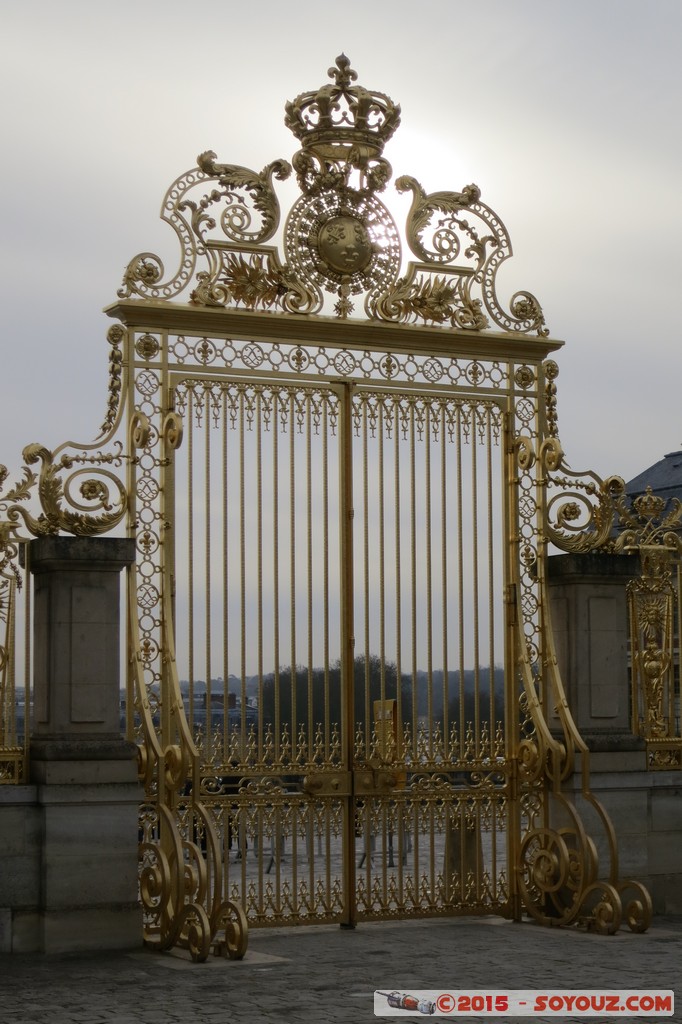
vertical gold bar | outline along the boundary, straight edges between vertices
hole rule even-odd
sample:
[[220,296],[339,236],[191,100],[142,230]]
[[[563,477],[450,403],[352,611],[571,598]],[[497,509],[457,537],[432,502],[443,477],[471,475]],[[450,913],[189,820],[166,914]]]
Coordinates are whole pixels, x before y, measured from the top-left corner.
[[280,632],[279,609],[279,436],[280,426],[279,405],[282,400],[282,393],[276,389],[273,393],[272,479],[273,529],[273,625],[274,685],[274,734],[275,762],[280,763],[282,728],[280,698]]
[[[193,484],[194,434],[194,389],[188,389],[187,398],[187,479],[188,529],[188,683],[188,696],[190,708],[195,709],[194,677],[194,511],[193,500],[194,488]],[[206,748],[210,749],[211,736],[210,731],[210,719],[207,714],[206,723]]]
[[378,479],[379,541],[379,644],[380,666],[380,699],[383,703],[386,699],[386,674],[385,670],[386,652],[385,605],[385,500],[384,477],[384,409],[383,400],[378,401]]
[[492,425],[491,418],[493,414],[493,407],[488,405],[486,423],[487,469],[487,539],[488,561],[489,627],[488,637],[489,655],[489,710],[491,745],[491,756],[493,739],[495,734],[495,582],[494,576],[495,554],[496,549],[494,526],[493,491],[493,461],[492,456],[493,448]]
[[[297,830],[294,826],[294,821],[290,829],[292,850],[291,855],[292,885],[292,912],[294,917],[298,918],[300,914],[299,889],[298,883]],[[278,858],[278,872],[280,861],[280,845],[279,836],[284,833],[278,829],[277,838],[276,854]],[[278,803],[278,808],[282,819],[286,816],[286,808]],[[295,806],[289,808],[289,814],[293,817],[295,813]]]
[[447,469],[446,401],[440,403],[440,430],[441,446],[440,450],[441,514],[441,600],[442,635],[443,739],[444,760],[448,763],[450,759],[449,736],[449,669],[448,646],[448,547],[447,543],[448,531],[447,480],[448,480]]
[[246,488],[245,465],[245,441],[244,390],[240,387],[239,402],[239,493],[240,499],[239,518],[240,580],[240,666],[241,688],[240,758],[244,762],[247,737],[246,714],[246,680],[247,668],[246,661],[247,639],[246,578],[246,541],[245,537],[246,521],[246,507],[245,492]]
[[262,441],[262,392],[259,388],[256,395],[256,498],[257,508],[256,512],[257,550],[257,662],[258,684],[258,730],[257,741],[258,761],[263,762],[263,683],[264,669],[263,648],[264,640],[263,617],[264,613],[263,608],[263,464]]
[[[410,400],[409,431],[409,480],[410,502],[410,547],[411,551],[410,566],[411,626],[411,662],[413,725],[412,742],[412,755],[416,762],[418,756],[417,671],[417,559],[416,551],[417,545],[416,510],[416,462],[415,439],[415,411],[414,400]],[[415,833],[415,857],[417,845],[417,837]]]
[[[682,734],[680,719],[680,708],[682,704],[682,632],[682,591],[680,587],[682,580],[682,562],[678,559],[676,571],[676,578],[675,603],[677,607],[677,630],[675,634],[677,641],[677,656],[676,663],[678,668],[677,677],[677,692],[675,688],[675,675],[673,672],[673,709],[671,714],[672,734],[677,737]],[[674,712],[677,707],[677,716]]]
[[[162,657],[159,669],[160,680],[161,718],[161,729],[162,743],[166,745],[175,741],[174,724],[171,714],[172,698],[168,666]],[[166,461],[166,451],[162,450],[163,464],[159,469],[159,478],[161,494],[159,511],[164,521],[174,507],[175,487],[175,463],[173,455]],[[162,362],[158,414],[158,427],[162,432],[164,420],[173,403],[173,396],[169,385],[168,366],[168,336],[164,332],[160,349]],[[162,598],[167,594],[172,594],[175,567],[174,552],[176,540],[171,530],[160,539],[162,547]],[[131,380],[130,409],[134,407],[135,384]],[[160,629],[161,648],[165,647],[164,631],[162,625]],[[135,362],[131,351],[130,361]],[[132,331],[131,336],[129,343],[132,343]]]
[[497,853],[498,800],[496,793],[490,798],[491,810],[491,856],[489,872],[491,884],[493,901],[496,905],[498,899]]
[[[329,591],[330,582],[329,575],[329,469],[328,446],[329,418],[329,404],[332,399],[331,394],[323,397],[322,454],[322,489],[323,509],[322,513],[323,533],[323,656],[324,678],[324,759],[327,764],[330,760],[330,703],[329,699],[330,675],[330,655],[329,642],[330,620]],[[327,892],[331,891],[327,885]]]
[[311,395],[307,391],[306,398],[306,533],[307,587],[307,683],[308,718],[307,758],[311,760],[315,739],[314,711],[313,700],[313,661],[314,657],[313,646],[313,543],[312,476],[312,444]]
[[362,401],[362,443],[363,519],[363,575],[364,595],[363,607],[364,621],[363,625],[364,641],[364,685],[365,749],[368,757],[371,756],[372,718],[370,699],[370,612],[369,603],[370,599],[369,540],[369,499],[368,440],[369,430],[368,423],[367,396],[361,394],[358,399]]
[[479,577],[478,494],[478,471],[477,460],[479,407],[472,401],[471,408],[472,423],[471,436],[471,499],[472,521],[472,587],[474,670],[474,740],[476,757],[480,755],[480,668]]
[[463,426],[462,419],[462,406],[458,402],[456,421],[456,493],[457,515],[456,521],[458,578],[457,583],[458,604],[459,684],[459,760],[463,759],[466,730],[465,713],[465,694],[464,683],[465,661],[464,606],[464,601],[463,498],[462,435]]
[[399,441],[400,409],[401,397],[396,397],[393,404],[394,471],[395,575],[395,630],[396,660],[397,694],[397,719],[398,741],[401,760],[406,756],[403,746],[402,672],[402,604],[401,581],[401,526],[400,503],[400,445]]
[[296,540],[296,496],[295,473],[295,434],[296,424],[295,393],[292,388],[289,397],[289,411],[290,415],[289,434],[289,486],[290,516],[289,528],[290,536],[290,652],[291,678],[290,682],[291,694],[291,721],[293,750],[297,753],[298,733],[296,690]]
[[229,524],[228,515],[229,507],[228,496],[229,492],[228,469],[228,424],[226,391],[224,386],[221,390],[222,460],[222,593],[223,672],[225,711],[223,718],[223,763],[227,760],[229,721],[228,707],[229,683],[229,590],[228,586],[229,574]]
[[210,385],[206,382],[204,391],[206,404],[205,409],[204,427],[205,433],[204,464],[205,539],[205,666],[207,717],[211,716],[212,704],[211,637],[211,475],[210,442],[211,429],[210,406],[211,396]]
[[[342,391],[339,420],[339,435],[340,457],[339,461],[341,588],[341,660],[342,710],[342,751],[343,765],[351,771],[354,764],[354,604],[353,458],[352,423],[354,394],[353,385],[347,384]],[[344,903],[341,923],[347,927],[355,927],[357,915],[355,876],[356,878],[355,807],[353,794],[343,800],[343,864],[342,868]]]
[[[506,604],[505,612],[505,756],[511,765],[510,791],[506,815],[506,838],[510,911],[514,920],[521,921],[522,903],[518,875],[516,868],[519,861],[521,819],[517,753],[519,736],[516,663],[521,654],[515,618],[516,608]],[[518,496],[519,488],[518,468],[513,441],[515,425],[513,404],[507,410],[504,423],[505,479],[504,483],[505,509],[504,536],[508,539],[505,544],[505,586],[517,588],[519,584],[519,542],[517,538],[519,518]],[[513,366],[508,369],[509,380],[513,379]]]
[[426,614],[427,702],[428,739],[429,758],[432,763],[434,754],[433,745],[433,603],[432,580],[432,536],[431,477],[431,402],[425,399],[424,457],[425,461],[425,477],[424,496],[425,530],[426,608]]
[[406,843],[405,839],[406,825],[406,806],[404,794],[405,790],[397,794],[396,805],[398,844],[397,879],[398,904],[402,907],[404,903],[404,864],[406,857]]
[[325,862],[325,890],[327,897],[331,905],[332,887],[332,878],[331,869],[332,865],[331,856],[331,843],[333,828],[334,805],[331,802],[325,806],[324,827],[323,831],[325,842],[324,856]]
[[377,801],[380,805],[381,813],[379,820],[381,824],[380,830],[381,848],[382,882],[381,895],[381,910],[385,909],[387,904],[388,884],[388,862],[387,841],[391,830],[390,813],[390,801],[387,795]]
[[429,846],[429,886],[430,894],[429,909],[434,909],[438,902],[437,897],[438,891],[436,861],[436,846],[437,820],[433,798],[429,798],[429,823],[430,827]]

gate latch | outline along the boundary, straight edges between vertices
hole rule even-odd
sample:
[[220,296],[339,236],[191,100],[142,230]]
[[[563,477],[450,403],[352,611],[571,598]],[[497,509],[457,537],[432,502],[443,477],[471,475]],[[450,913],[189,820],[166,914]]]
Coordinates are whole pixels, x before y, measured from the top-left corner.
[[386,796],[394,790],[406,788],[406,771],[389,766],[391,765],[367,763],[356,768],[352,772],[343,770],[333,771],[322,771],[305,775],[302,782],[302,791],[312,797],[348,797],[352,795],[357,798]]
[[342,770],[313,773],[304,776],[302,784],[302,790],[310,796],[321,797],[327,797],[331,796],[346,797],[351,795],[351,772]]
[[353,770],[353,791],[355,796],[359,798],[365,796],[384,796],[394,790],[404,788],[406,784],[406,772],[397,768],[384,765],[375,767],[371,763]]

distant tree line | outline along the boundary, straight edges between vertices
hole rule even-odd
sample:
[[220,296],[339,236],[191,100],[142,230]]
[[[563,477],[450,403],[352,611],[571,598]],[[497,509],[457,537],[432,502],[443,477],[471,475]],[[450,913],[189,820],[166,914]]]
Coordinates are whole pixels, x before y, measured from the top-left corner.
[[[275,707],[277,692],[279,696],[279,719],[281,724],[288,723],[291,731],[301,723],[308,723],[311,701],[313,722],[341,723],[341,663],[337,660],[328,670],[297,667],[293,688],[291,666],[283,666],[277,674],[272,673],[264,678],[260,714],[263,724],[275,723]],[[369,712],[372,717],[374,700],[398,698],[398,674],[395,662],[381,663],[380,657],[359,655],[354,660],[354,723],[365,724],[367,701],[369,696]],[[490,721],[490,669],[486,667],[465,670],[463,675],[464,721],[473,721],[476,713],[476,694],[478,690],[478,716],[480,722]],[[460,717],[460,672],[449,671],[444,694],[443,672],[439,670],[431,674],[431,715],[433,721],[442,720],[445,696],[449,721],[458,721]],[[429,676],[425,671],[418,671],[413,684],[412,674],[401,673],[400,692],[403,723],[412,722],[414,718],[427,716],[429,704]],[[498,666],[493,669],[494,721],[504,720],[504,670]],[[295,694],[295,723],[292,718],[292,694]]]

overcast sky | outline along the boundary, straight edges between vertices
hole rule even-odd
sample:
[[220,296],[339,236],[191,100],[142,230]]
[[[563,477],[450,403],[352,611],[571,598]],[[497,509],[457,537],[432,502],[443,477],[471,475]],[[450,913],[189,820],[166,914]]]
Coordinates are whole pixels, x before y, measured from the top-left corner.
[[114,299],[127,261],[142,249],[175,255],[173,232],[157,218],[169,182],[195,164],[197,153],[212,148],[221,160],[259,169],[274,158],[290,158],[297,145],[283,123],[283,102],[326,81],[326,70],[342,50],[349,56],[364,85],[386,92],[402,105],[402,126],[386,151],[395,175],[412,174],[430,192],[475,183],[510,231],[514,254],[499,277],[504,302],[519,288],[531,290],[542,303],[552,335],[567,342],[559,357],[559,427],[571,466],[631,477],[682,443],[679,393],[682,362],[678,311],[682,265],[681,180],[682,4],[677,0],[426,0],[405,6],[377,0],[339,4],[161,0],[107,4],[98,0],[3,0],[0,63],[2,99],[2,328],[0,462],[18,466],[20,448],[34,439],[54,448],[65,439],[92,440],[106,407],[107,319],[100,310]]

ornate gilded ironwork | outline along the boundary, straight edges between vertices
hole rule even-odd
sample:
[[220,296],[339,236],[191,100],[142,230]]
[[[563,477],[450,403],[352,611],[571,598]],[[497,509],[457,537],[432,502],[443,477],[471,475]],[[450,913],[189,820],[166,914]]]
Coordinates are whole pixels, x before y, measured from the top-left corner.
[[679,599],[679,569],[682,550],[682,505],[677,498],[669,502],[653,494],[650,487],[630,503],[619,501],[620,532],[615,542],[615,550],[639,556],[640,575],[629,582],[626,589],[629,609],[632,683],[632,731],[646,740],[649,767],[655,770],[682,769],[682,736],[679,729],[675,672],[675,638],[679,633],[677,610]]
[[[0,552],[0,784],[25,782],[26,768],[26,737],[22,722],[22,734],[18,733],[18,718],[19,696],[16,685],[15,658],[16,631],[15,620],[17,593],[23,581],[12,559],[17,555],[16,547],[8,541],[8,524],[0,523],[0,537],[5,545]],[[23,695],[24,722],[28,705],[25,691]],[[5,467],[0,467],[1,477]]]
[[[673,581],[673,571],[679,576],[680,554],[682,550],[682,506],[676,498],[668,505],[665,499],[655,496],[650,489],[632,501],[626,496],[623,478],[615,476],[603,480],[593,473],[575,473],[567,466],[557,434],[556,399],[556,364],[549,360],[545,365],[545,396],[549,436],[541,444],[538,459],[544,471],[548,494],[546,527],[548,540],[562,550],[583,553],[600,550],[637,556],[640,575],[629,582],[627,587],[632,673],[632,732],[646,739],[649,769],[682,768],[682,737],[679,732],[675,671],[674,644],[676,632],[676,608],[680,588]],[[532,465],[536,457],[532,444],[523,436],[519,441],[519,458],[524,465]]]
[[[301,144],[291,163],[276,159],[259,173],[205,154],[168,189],[161,213],[181,243],[178,269],[168,277],[160,257],[145,251],[130,260],[112,317],[108,405],[99,446],[81,450],[26,448],[23,479],[0,499],[6,545],[22,525],[30,532],[98,532],[126,519],[138,551],[128,590],[129,669],[127,731],[137,739],[145,800],[141,813],[140,882],[147,940],[163,949],[181,942],[200,960],[213,948],[240,957],[246,946],[247,926],[481,912],[615,930],[623,917],[623,892],[633,891],[624,915],[635,930],[648,924],[651,903],[639,884],[620,881],[614,830],[589,787],[588,754],[569,713],[553,653],[543,569],[548,540],[585,550],[606,543],[619,483],[570,473],[557,437],[554,351],[539,303],[529,291],[516,292],[506,310],[496,294],[496,271],[512,253],[509,235],[476,186],[429,193],[410,175],[397,178],[395,189],[413,196],[404,231],[412,257],[405,265],[389,198],[392,169],[382,151],[400,122],[400,109],[386,95],[364,89],[342,54],[322,87],[286,104],[286,122]],[[583,761],[583,801],[602,823],[610,861],[604,878],[579,808],[561,791],[578,755]],[[282,224],[276,188],[294,169],[300,192]],[[558,707],[564,738],[549,731],[549,707]],[[21,503],[37,493],[43,510],[35,517]],[[126,443],[113,441],[126,416]]]
[[[651,922],[652,906],[648,892],[638,881],[621,878],[616,837],[608,814],[590,787],[589,750],[573,721],[558,668],[545,579],[546,548],[550,543],[565,551],[584,552],[613,548],[612,536],[625,484],[618,476],[603,480],[593,473],[575,473],[567,464],[557,433],[556,388],[557,366],[551,359],[540,368],[544,383],[544,430],[528,431],[531,421],[526,415],[514,443],[520,474],[520,575],[513,594],[517,601],[520,649],[526,648],[519,661],[522,686],[521,707],[525,717],[519,749],[522,811],[528,822],[519,851],[523,900],[531,915],[543,923],[578,921],[600,932],[613,933],[624,919],[633,931],[645,930]],[[601,873],[595,844],[582,821],[585,812],[600,823],[607,856],[606,872]],[[575,770],[576,760],[582,773],[580,799],[569,799],[562,791],[562,784]],[[549,783],[545,801],[539,804],[533,791],[524,792],[526,783],[545,777]],[[563,733],[560,740],[550,728],[548,710],[554,708]],[[530,497],[533,479],[538,482],[537,505]],[[529,377],[525,371],[516,384],[527,389]],[[534,534],[531,525],[535,516],[539,527]],[[526,410],[524,399],[516,407]]]
[[413,200],[405,228],[408,244],[416,258],[401,277],[401,245],[395,220],[377,194],[386,190],[393,171],[381,153],[400,122],[400,108],[388,97],[355,84],[358,77],[343,54],[328,71],[333,83],[286,103],[286,123],[302,144],[292,161],[302,195],[291,207],[284,229],[284,260],[275,246],[263,244],[276,236],[281,214],[273,182],[289,177],[293,165],[279,159],[259,173],[237,165],[219,163],[212,150],[198,156],[197,166],[176,180],[169,190],[162,206],[162,217],[174,228],[181,246],[180,267],[167,282],[161,258],[149,252],[139,254],[129,263],[119,296],[170,300],[191,286],[190,301],[200,307],[228,307],[315,314],[323,309],[325,291],[335,296],[333,312],[343,320],[355,311],[351,296],[363,294],[366,316],[390,322],[419,322],[477,332],[495,325],[507,331],[548,335],[540,305],[531,292],[516,292],[506,312],[495,293],[498,267],[513,254],[509,236],[498,216],[481,201],[478,186],[468,185],[460,192],[427,193],[415,179],[405,175],[395,182],[398,192],[412,191]]

